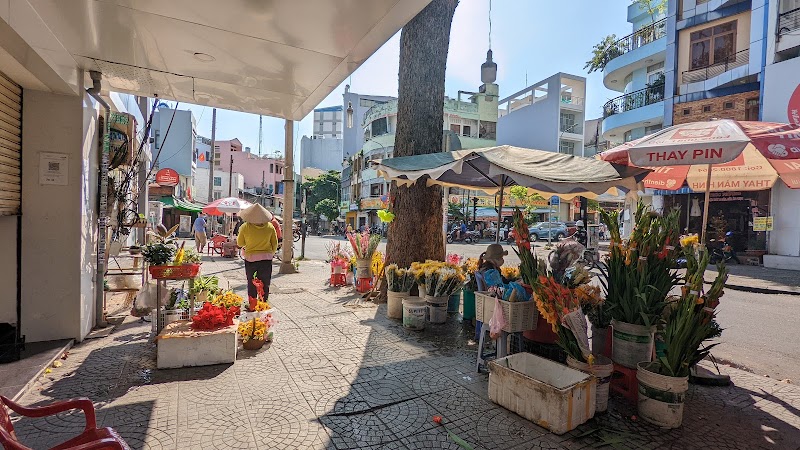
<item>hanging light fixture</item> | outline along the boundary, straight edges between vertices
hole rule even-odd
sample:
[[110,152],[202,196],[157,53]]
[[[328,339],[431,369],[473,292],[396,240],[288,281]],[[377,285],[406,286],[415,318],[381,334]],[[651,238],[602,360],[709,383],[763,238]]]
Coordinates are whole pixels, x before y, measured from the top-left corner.
[[346,110],[347,129],[348,128],[353,128],[353,114],[354,112],[352,106],[352,102],[348,102],[348,106]]

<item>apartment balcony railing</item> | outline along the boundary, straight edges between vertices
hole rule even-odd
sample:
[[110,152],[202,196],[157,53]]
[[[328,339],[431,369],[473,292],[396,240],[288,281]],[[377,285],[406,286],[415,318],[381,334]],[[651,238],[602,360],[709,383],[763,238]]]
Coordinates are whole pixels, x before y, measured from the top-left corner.
[[785,34],[800,28],[800,8],[796,8],[789,11],[787,11],[778,15],[778,30],[777,32],[778,36]]
[[568,125],[564,124],[560,124],[559,130],[562,133],[583,134],[583,128],[579,122],[578,124]]
[[662,101],[664,98],[664,84],[658,84],[614,98],[605,103],[603,107],[603,118],[608,117],[614,114],[625,112]]
[[579,107],[584,105],[585,101],[586,100],[582,97],[572,96],[568,97],[561,97],[561,102],[562,104],[574,106]]
[[748,64],[749,60],[749,48],[738,52],[730,56],[723,61],[707,65],[707,66],[683,72],[682,77],[682,84],[687,84],[706,80],[732,69],[738,67]]
[[644,46],[666,36],[666,18],[641,28],[633,33],[618,40],[607,49],[608,61],[631,51]]

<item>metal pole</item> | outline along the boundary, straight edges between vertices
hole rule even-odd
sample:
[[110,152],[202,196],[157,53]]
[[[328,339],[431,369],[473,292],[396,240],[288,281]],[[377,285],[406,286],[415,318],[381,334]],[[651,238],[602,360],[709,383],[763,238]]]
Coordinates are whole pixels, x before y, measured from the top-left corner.
[[285,156],[284,179],[283,234],[284,240],[282,260],[279,272],[283,274],[294,273],[296,272],[292,263],[293,224],[292,220],[293,216],[294,203],[293,156],[293,131],[294,121],[290,120],[285,120]]
[[263,116],[259,114],[259,145],[258,150],[259,158],[261,158],[262,154],[262,135],[263,137],[262,130]]
[[701,243],[706,245],[707,239],[707,235],[706,231],[708,219],[708,215],[710,202],[710,188],[712,169],[712,165],[708,163],[707,169],[708,173],[707,174],[705,190],[705,201],[703,209],[703,216],[701,234]]
[[552,241],[551,229],[552,217],[552,197],[551,195],[551,199],[548,203],[548,247],[551,245]]
[[216,108],[214,108],[212,114],[211,146],[211,152],[209,160],[209,180],[208,199],[208,203],[211,203],[213,200],[213,183],[214,175],[213,177],[214,168],[215,142],[216,120]]
[[495,243],[499,244],[500,240],[500,232],[502,217],[503,202],[504,186],[504,176],[501,176],[500,183],[499,204],[497,209],[498,215],[497,228],[498,230],[496,234],[496,238]]
[[307,201],[307,190],[304,188],[302,188],[302,201],[301,208],[302,212],[301,223],[301,250],[300,259],[304,259],[304,255],[306,238],[306,223]]
[[230,156],[229,177],[229,197],[232,197],[232,185],[233,165],[233,155]]
[[264,204],[264,200],[265,180],[265,171],[262,171],[262,181],[261,185],[260,202],[262,206],[266,206]]

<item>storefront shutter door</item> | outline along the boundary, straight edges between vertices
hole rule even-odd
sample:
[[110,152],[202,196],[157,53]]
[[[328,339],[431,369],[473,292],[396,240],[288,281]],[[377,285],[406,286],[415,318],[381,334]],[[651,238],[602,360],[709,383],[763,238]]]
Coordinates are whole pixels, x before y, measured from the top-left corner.
[[0,215],[18,215],[21,211],[21,131],[22,109],[22,88],[0,72]]

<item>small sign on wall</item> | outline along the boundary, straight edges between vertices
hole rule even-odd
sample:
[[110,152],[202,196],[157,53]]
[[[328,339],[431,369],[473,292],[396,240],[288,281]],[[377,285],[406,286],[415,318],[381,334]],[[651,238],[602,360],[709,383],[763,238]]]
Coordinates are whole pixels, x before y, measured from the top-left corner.
[[57,185],[64,186],[68,185],[68,154],[43,152],[40,153],[39,172],[39,181],[40,185]]

